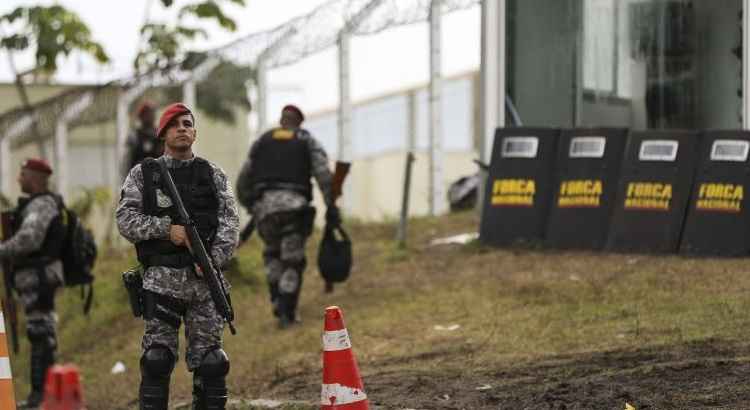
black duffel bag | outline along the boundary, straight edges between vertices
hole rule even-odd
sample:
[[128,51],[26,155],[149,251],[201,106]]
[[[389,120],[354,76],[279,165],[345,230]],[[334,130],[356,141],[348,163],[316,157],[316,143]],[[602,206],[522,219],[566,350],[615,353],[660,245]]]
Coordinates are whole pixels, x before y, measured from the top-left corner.
[[[326,224],[320,246],[318,256],[318,267],[321,275],[326,282],[333,283],[344,282],[350,275],[352,264],[352,253],[351,242],[349,237],[340,224],[334,226]],[[340,239],[336,238],[338,233]]]

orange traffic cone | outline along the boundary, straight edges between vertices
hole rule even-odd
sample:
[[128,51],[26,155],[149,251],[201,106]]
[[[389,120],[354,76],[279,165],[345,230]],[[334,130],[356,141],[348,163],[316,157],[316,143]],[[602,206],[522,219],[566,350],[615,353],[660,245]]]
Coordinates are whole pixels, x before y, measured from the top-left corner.
[[79,371],[74,365],[55,365],[48,370],[46,378],[44,397],[42,405],[42,410],[80,410],[84,409],[80,382]]
[[8,346],[5,331],[5,324],[4,317],[1,307],[0,309],[0,410],[15,410],[16,406],[13,387]]
[[332,306],[325,309],[325,316],[323,342],[323,381],[321,395],[321,410],[368,410],[368,402],[356,362],[352,352],[350,339],[344,324],[343,314],[340,308],[336,306]]

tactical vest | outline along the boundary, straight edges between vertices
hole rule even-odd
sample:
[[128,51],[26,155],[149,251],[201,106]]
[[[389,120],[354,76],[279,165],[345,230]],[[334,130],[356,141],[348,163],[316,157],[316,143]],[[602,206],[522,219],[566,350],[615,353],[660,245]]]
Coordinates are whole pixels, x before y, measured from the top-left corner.
[[47,195],[51,196],[55,201],[58,207],[58,215],[51,222],[47,230],[41,247],[37,250],[29,254],[18,257],[13,260],[15,268],[24,268],[34,266],[45,265],[54,260],[61,258],[65,235],[65,221],[63,221],[63,211],[64,207],[62,199],[60,196],[50,192],[45,192],[32,195],[28,197],[20,197],[14,220],[13,232],[17,233],[23,222],[23,212],[30,203],[36,198]]
[[250,155],[251,169],[250,183],[253,200],[259,199],[264,191],[271,189],[281,189],[295,191],[305,196],[308,200],[312,200],[311,167],[310,151],[308,142],[299,138],[298,135],[301,130],[292,130],[277,128],[264,133],[255,145]]
[[[210,250],[218,225],[218,217],[219,203],[215,185],[213,179],[213,171],[210,165],[206,160],[196,157],[189,166],[182,167],[169,170],[187,211],[195,225],[206,249]],[[143,210],[145,214],[159,217],[170,216],[172,224],[184,224],[172,200],[160,174],[158,163],[153,162],[150,167],[143,163]],[[168,239],[154,239],[138,242],[136,248],[138,259],[143,266],[164,266],[178,268],[192,266],[193,259],[187,247],[176,246]]]
[[132,161],[130,168],[142,162],[146,158],[157,158],[161,156],[163,151],[163,142],[157,138],[154,129],[145,129],[141,128],[135,131],[135,145],[133,146]]

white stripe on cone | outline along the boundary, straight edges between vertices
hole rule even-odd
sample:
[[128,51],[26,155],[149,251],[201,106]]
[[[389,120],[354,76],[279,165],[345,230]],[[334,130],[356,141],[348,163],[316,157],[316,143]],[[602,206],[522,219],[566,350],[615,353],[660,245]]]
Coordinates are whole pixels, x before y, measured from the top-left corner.
[[7,379],[12,379],[11,372],[10,362],[9,358],[5,357],[0,357],[0,380]]
[[323,335],[323,345],[324,351],[339,351],[348,349],[352,348],[348,333],[346,329],[342,329],[335,331],[325,331]]
[[321,405],[343,405],[362,401],[368,399],[364,391],[359,389],[341,385],[341,384],[336,383],[334,384],[323,384],[321,394]]
[[5,328],[4,316],[1,310],[0,312],[0,334],[2,334],[6,333]]

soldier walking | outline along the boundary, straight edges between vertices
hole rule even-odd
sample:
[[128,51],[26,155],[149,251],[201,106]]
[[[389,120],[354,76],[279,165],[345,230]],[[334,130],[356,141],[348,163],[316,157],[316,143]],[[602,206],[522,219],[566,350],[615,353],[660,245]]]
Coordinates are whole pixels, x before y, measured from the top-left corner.
[[251,147],[247,158],[241,169],[237,184],[239,201],[252,215],[265,246],[263,254],[272,307],[280,328],[285,328],[299,321],[296,312],[301,289],[303,273],[306,266],[305,243],[312,230],[316,210],[309,205],[313,196],[311,178],[315,177],[327,207],[326,217],[329,222],[337,223],[340,218],[332,192],[332,175],[329,169],[327,154],[320,143],[306,130],[300,127],[305,117],[297,106],[287,105],[282,109],[280,127],[265,132]]
[[54,364],[57,345],[56,325],[57,317],[54,308],[55,292],[63,283],[62,247],[65,236],[65,228],[61,217],[63,206],[62,198],[49,191],[49,178],[53,171],[47,162],[42,159],[27,159],[22,166],[18,180],[22,192],[28,195],[21,197],[13,219],[12,236],[0,244],[0,258],[11,260],[14,288],[25,311],[27,336],[31,345],[30,372],[31,391],[26,401],[19,403],[18,408],[29,409],[37,408],[42,403],[44,383],[47,369]]
[[[229,358],[222,348],[222,334],[225,322],[212,299],[208,285],[196,269],[183,223],[159,175],[158,163],[156,167],[139,165],[132,168],[123,185],[119,207],[116,212],[117,224],[121,234],[135,245],[139,262],[143,267],[143,304],[145,331],[142,341],[141,380],[139,395],[141,410],[167,410],[170,378],[178,357],[178,332],[181,322],[185,322],[187,368],[193,375],[193,410],[224,409],[228,396],[225,380],[229,370]],[[164,142],[164,155],[156,159],[165,163],[185,205],[215,266],[219,267],[232,257],[237,242],[239,220],[234,198],[226,174],[218,166],[193,154],[192,148],[197,136],[194,114],[185,104],[175,103],[166,108],[159,121],[157,137]],[[225,289],[230,289],[226,279],[220,274]]]

